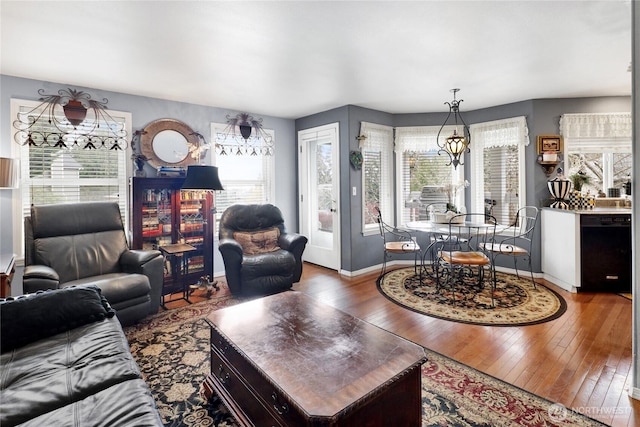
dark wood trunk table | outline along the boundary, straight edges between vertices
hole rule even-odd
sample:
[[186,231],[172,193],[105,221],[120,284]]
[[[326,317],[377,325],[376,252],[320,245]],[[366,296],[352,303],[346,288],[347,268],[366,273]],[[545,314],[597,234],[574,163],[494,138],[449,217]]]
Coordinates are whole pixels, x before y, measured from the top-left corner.
[[211,329],[211,373],[203,384],[208,398],[216,393],[242,425],[269,426],[421,426],[421,365],[426,359],[424,348],[295,291],[288,291],[274,295],[218,310],[206,317]]

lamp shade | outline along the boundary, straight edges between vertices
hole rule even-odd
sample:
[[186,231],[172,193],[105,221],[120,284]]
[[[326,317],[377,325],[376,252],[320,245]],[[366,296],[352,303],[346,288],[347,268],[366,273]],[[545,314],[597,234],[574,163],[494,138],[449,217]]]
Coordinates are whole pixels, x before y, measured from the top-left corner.
[[218,176],[218,168],[214,166],[198,165],[188,165],[187,172],[185,180],[181,188],[184,189],[220,190],[224,190]]
[[18,184],[18,162],[16,159],[0,157],[0,188],[16,188]]

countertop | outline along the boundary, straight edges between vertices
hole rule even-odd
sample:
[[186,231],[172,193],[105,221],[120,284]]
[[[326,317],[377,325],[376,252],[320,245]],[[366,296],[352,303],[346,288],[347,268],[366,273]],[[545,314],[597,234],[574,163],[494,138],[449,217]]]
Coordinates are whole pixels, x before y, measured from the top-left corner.
[[632,208],[628,208],[602,207],[596,207],[592,209],[578,210],[568,210],[549,208],[542,208],[559,212],[564,212],[572,214],[583,215],[592,215],[596,214],[600,215],[623,214],[632,214]]

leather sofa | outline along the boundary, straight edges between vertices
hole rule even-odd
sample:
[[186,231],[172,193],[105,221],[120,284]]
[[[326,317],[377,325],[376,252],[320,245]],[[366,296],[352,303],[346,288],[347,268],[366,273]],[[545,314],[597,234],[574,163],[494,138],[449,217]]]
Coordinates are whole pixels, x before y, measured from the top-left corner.
[[25,218],[25,267],[23,279],[23,289],[25,293],[85,284],[96,284],[117,313],[117,317],[123,325],[129,325],[159,310],[163,283],[163,256],[158,250],[129,250],[118,203],[109,202],[87,202],[36,206],[32,206],[30,217]]
[[302,255],[308,240],[304,235],[286,232],[281,210],[272,204],[236,204],[227,208],[221,216],[219,234],[219,249],[224,260],[226,278],[230,291],[236,295],[267,295],[290,289],[294,283],[299,282],[302,272]]
[[95,284],[47,291],[0,300],[0,426],[7,427],[19,425],[24,427],[59,426],[163,426],[155,402],[130,351],[126,338],[113,310]]

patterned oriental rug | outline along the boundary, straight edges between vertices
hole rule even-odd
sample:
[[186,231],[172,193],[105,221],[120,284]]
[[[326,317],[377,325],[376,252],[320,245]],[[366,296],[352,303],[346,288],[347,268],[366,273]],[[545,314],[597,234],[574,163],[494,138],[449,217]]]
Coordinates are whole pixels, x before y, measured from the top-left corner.
[[556,319],[566,311],[566,301],[556,292],[539,283],[534,290],[531,281],[523,276],[519,279],[514,275],[497,272],[497,288],[494,294],[495,307],[491,306],[491,291],[488,283],[480,290],[472,286],[457,286],[454,292],[442,288],[437,290],[435,279],[425,275],[421,279],[414,271],[413,266],[390,271],[377,281],[378,290],[392,302],[409,309],[429,316],[452,321],[487,326],[519,326],[537,324]]
[[[213,310],[241,302],[241,300],[226,296],[160,313],[146,319],[137,325],[125,328],[132,352],[155,398],[163,423],[167,426],[189,426],[193,427],[214,426],[226,427],[238,425],[218,398],[208,402],[201,397],[201,385],[209,371],[209,327],[203,318]],[[439,354],[426,350],[429,360],[422,366],[422,394],[423,410],[422,425],[438,427],[447,426],[481,427],[498,426],[600,426],[605,425],[482,373]]]

